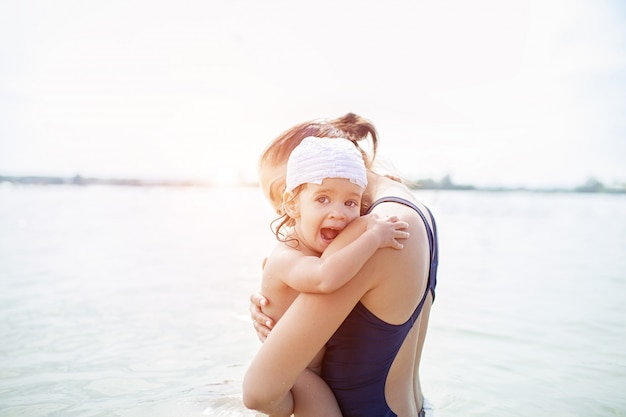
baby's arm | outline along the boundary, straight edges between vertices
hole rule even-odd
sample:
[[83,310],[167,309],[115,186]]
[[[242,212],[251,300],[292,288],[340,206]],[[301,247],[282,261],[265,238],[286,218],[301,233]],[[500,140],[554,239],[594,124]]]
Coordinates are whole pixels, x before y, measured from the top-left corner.
[[397,239],[405,239],[410,235],[404,229],[408,229],[408,223],[401,221],[394,217],[382,219],[375,215],[366,215],[352,222],[348,227],[360,227],[365,230],[357,239],[342,249],[323,259],[315,256],[300,256],[296,261],[290,262],[282,278],[287,285],[300,292],[329,293],[334,291],[346,284],[362,267],[369,258],[380,248],[388,247],[402,250],[403,245]]

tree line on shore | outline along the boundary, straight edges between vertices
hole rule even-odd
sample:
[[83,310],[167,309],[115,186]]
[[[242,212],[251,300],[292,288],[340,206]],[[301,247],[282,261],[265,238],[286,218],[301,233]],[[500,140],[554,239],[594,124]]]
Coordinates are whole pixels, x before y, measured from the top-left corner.
[[[210,181],[188,180],[168,180],[125,178],[102,178],[84,177],[79,174],[72,177],[44,176],[0,176],[0,184],[5,183],[20,185],[73,185],[77,186],[100,185],[131,186],[202,187],[210,187],[219,185]],[[447,190],[470,191],[526,191],[559,192],[602,193],[626,193],[626,183],[609,186],[592,177],[588,178],[583,184],[570,188],[537,188],[515,187],[479,187],[468,184],[456,184],[449,174],[438,180],[429,178],[404,181],[411,189],[420,190]],[[243,182],[237,185],[258,186],[258,184],[251,182]]]

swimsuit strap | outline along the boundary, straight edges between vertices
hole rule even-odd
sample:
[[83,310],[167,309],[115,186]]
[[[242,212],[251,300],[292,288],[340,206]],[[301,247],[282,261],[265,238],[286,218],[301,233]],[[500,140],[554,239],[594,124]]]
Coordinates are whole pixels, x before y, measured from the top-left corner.
[[436,222],[431,212],[428,207],[424,206],[429,216],[432,223],[432,230],[424,214],[417,205],[410,201],[400,197],[391,196],[387,196],[374,201],[367,209],[366,214],[369,214],[377,205],[388,202],[399,203],[414,209],[421,217],[425,225],[428,234],[430,253],[430,263],[428,288],[432,291],[433,301],[435,297],[436,278],[438,263],[438,244]]

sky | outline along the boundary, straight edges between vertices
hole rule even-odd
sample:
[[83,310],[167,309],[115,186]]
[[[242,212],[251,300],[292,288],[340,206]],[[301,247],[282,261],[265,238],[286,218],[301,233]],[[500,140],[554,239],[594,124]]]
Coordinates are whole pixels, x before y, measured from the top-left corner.
[[577,186],[592,177],[608,185],[626,182],[626,7],[620,0],[460,0],[438,1],[404,0],[320,0],[305,2],[282,0],[115,0],[107,1],[67,0],[0,0],[0,175],[34,175],[207,180],[228,184],[239,178],[255,179],[258,155],[273,138],[296,123],[354,112],[372,121],[380,134],[380,162],[391,171],[408,179],[450,176],[455,183],[489,186]]

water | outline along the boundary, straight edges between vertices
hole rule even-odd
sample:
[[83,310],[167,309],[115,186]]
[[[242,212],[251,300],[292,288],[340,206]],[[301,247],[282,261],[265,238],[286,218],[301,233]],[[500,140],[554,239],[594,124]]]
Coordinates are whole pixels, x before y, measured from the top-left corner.
[[[241,381],[247,365],[259,344],[252,330],[247,310],[249,293],[257,289],[261,261],[274,242],[268,224],[274,215],[257,188],[34,187],[2,186],[0,190],[0,413],[1,417],[26,416],[255,416],[241,405]],[[417,196],[431,207],[437,218],[441,243],[439,284],[422,365],[423,386],[437,416],[626,416],[626,330],[626,196],[616,195],[451,192],[421,192]]]

